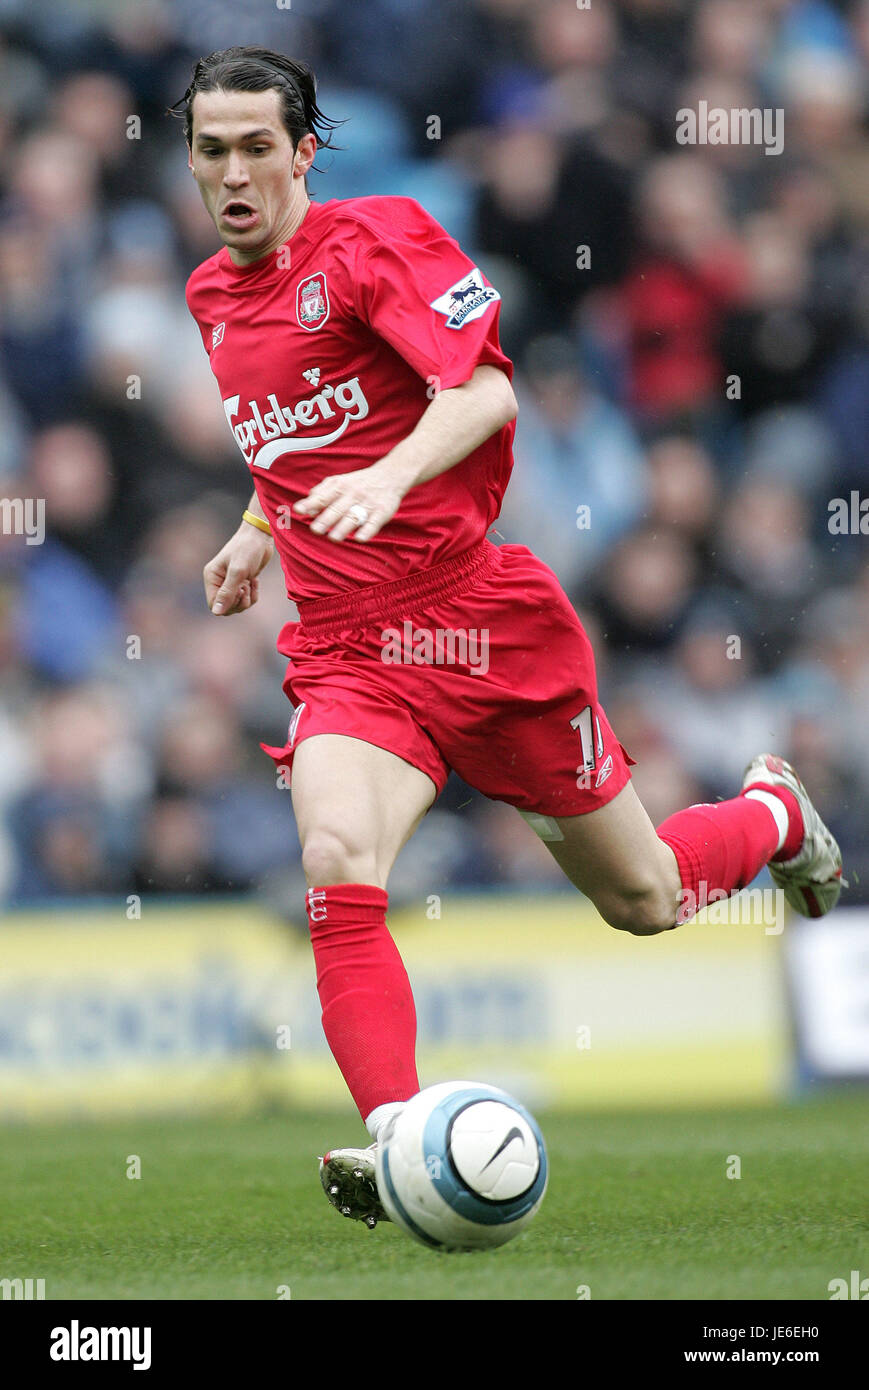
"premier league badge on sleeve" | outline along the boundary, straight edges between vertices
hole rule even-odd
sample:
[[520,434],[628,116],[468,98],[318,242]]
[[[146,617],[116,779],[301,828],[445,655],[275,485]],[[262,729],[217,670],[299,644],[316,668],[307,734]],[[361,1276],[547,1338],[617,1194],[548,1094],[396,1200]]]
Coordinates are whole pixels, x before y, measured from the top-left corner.
[[317,330],[328,320],[330,307],[325,273],[320,272],[300,282],[297,291],[297,318],[300,326],[309,331]]
[[494,288],[485,285],[480,270],[474,267],[470,272],[452,286],[442,295],[431,302],[430,307],[445,315],[447,328],[460,329],[464,324],[481,316],[491,304],[499,300],[501,296]]

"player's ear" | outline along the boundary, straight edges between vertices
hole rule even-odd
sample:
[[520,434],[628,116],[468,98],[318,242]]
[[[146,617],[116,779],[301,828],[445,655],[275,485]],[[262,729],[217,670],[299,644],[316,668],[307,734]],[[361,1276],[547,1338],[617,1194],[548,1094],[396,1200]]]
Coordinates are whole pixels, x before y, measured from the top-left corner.
[[190,172],[195,172],[193,168],[192,155],[192,148],[188,143],[188,168],[192,171]]
[[301,174],[305,175],[316,157],[316,137],[309,133],[302,136],[297,145],[294,156],[294,169],[298,169]]

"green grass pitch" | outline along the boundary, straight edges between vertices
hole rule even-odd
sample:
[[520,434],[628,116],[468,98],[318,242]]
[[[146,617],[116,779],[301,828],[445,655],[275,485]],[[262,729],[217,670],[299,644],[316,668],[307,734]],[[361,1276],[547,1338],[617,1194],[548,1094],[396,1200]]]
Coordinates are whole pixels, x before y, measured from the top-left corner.
[[[540,1116],[550,1155],[550,1187],[541,1211],[524,1236],[497,1252],[449,1255],[428,1251],[386,1224],[371,1232],[336,1215],[320,1190],[314,1156],[330,1146],[366,1142],[359,1121],[328,1114],[294,1113],[242,1119],[144,1120],[87,1125],[7,1128],[0,1139],[0,1278],[44,1278],[46,1299],[274,1300],[288,1286],[292,1299],[512,1299],[575,1300],[579,1286],[589,1286],[591,1299],[829,1299],[828,1283],[856,1269],[869,1276],[869,1222],[866,1199],[869,1094],[864,1090],[789,1106],[701,1112],[598,1113]],[[141,1159],[141,1179],[126,1177],[128,1155]],[[726,1177],[733,1155],[740,1160],[741,1178]]]

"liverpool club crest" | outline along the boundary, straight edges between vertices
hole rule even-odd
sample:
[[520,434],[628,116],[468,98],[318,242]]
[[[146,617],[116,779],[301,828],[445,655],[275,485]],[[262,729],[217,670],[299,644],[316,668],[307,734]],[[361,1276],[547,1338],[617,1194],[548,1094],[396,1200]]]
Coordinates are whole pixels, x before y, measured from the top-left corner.
[[297,318],[300,326],[310,331],[314,331],[323,325],[329,317],[329,300],[325,273],[319,273],[300,282],[297,291]]

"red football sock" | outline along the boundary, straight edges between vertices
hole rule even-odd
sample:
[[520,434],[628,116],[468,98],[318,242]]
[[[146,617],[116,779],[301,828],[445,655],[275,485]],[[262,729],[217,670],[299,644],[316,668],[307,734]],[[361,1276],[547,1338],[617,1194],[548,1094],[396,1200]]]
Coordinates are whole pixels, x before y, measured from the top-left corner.
[[772,856],[772,862],[783,862],[796,856],[802,845],[805,833],[802,815],[795,795],[785,787],[759,783],[744,787],[743,795],[752,790],[756,790],[776,795],[785,806],[788,816],[788,827],[784,843],[779,851]]
[[657,829],[658,837],[670,846],[676,857],[685,898],[676,923],[687,921],[707,900],[712,893],[729,892],[746,887],[775,853],[778,847],[779,831],[770,809],[761,802],[741,796],[718,803],[692,806],[669,817]]
[[415,1064],[416,1012],[410,984],[401,958],[385,923],[389,894],[379,887],[363,884],[343,884],[309,889],[306,898],[324,1031],[331,1050],[363,1119],[384,1102],[409,1100],[420,1088]]

